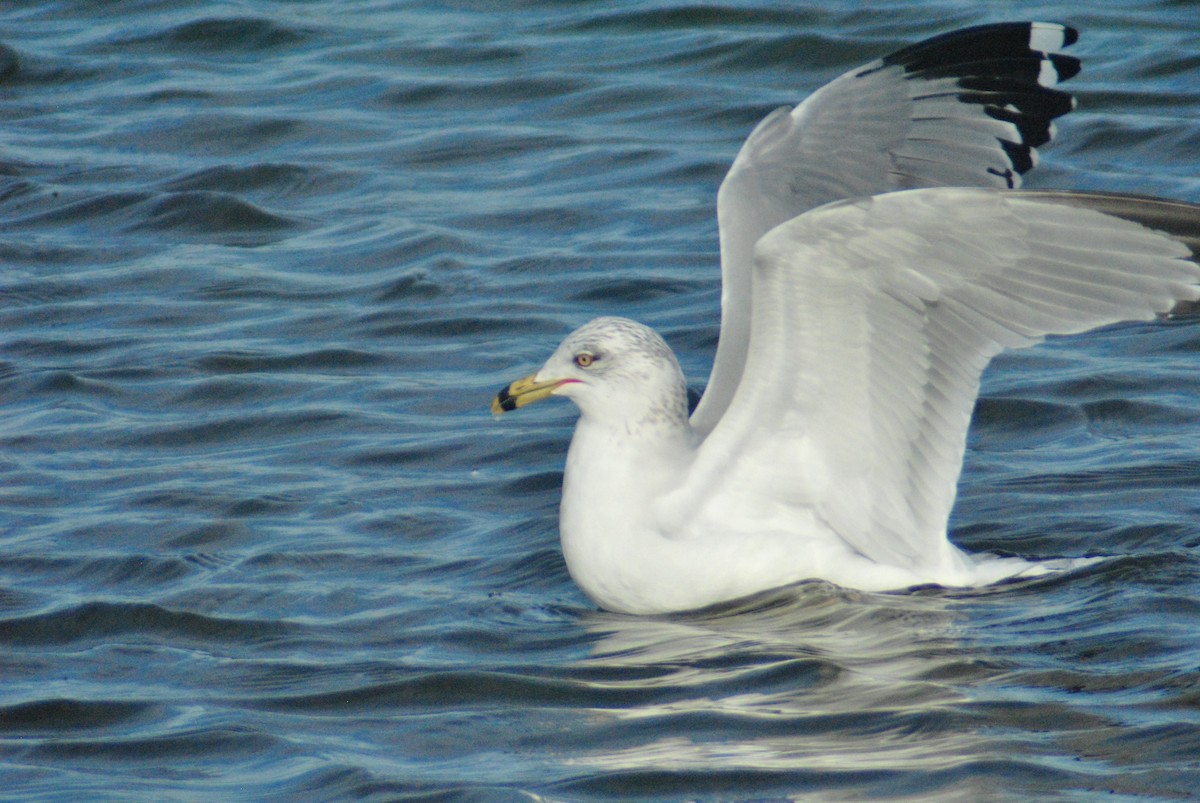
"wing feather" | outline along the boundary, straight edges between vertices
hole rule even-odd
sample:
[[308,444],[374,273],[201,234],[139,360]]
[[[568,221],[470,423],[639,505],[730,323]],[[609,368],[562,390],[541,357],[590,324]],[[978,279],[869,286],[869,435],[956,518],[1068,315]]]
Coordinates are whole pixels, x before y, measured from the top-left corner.
[[[1179,208],[1190,210],[1191,232],[1200,232],[1200,207],[1113,196],[937,187],[823,206],[774,229],[757,246],[749,356],[742,382],[724,418],[701,445],[689,488],[704,505],[735,504],[730,494],[749,494],[759,504],[802,504],[860,554],[878,562],[916,569],[952,564],[957,555],[945,535],[980,377],[990,358],[1004,348],[1031,344],[1050,334],[1073,333],[1122,320],[1147,319],[1168,312],[1178,301],[1200,299],[1200,269],[1191,248],[1179,239],[1147,227],[1174,215],[1176,229],[1185,228]],[[1120,218],[1092,208],[1120,209]]]
[[1036,165],[1036,150],[1053,137],[1053,119],[1071,110],[1072,97],[1052,87],[1077,73],[1079,60],[1055,52],[1075,41],[1077,32],[1060,24],[1023,22],[980,26],[933,37],[849,72],[821,88],[794,109],[780,108],[763,120],[747,139],[719,190],[718,201],[722,270],[722,319],[717,353],[708,385],[691,422],[702,433],[710,432],[726,409],[740,380],[749,334],[750,278],[755,244],[766,232],[806,211],[831,201],[907,188],[935,186],[1020,186],[1020,175]]

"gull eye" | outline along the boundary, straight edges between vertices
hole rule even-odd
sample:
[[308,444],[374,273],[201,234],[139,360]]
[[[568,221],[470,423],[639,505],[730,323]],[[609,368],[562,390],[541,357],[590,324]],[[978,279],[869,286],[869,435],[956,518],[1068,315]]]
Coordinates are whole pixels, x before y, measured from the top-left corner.
[[591,366],[596,359],[594,355],[588,352],[581,352],[574,357],[574,363],[581,368],[587,368]]

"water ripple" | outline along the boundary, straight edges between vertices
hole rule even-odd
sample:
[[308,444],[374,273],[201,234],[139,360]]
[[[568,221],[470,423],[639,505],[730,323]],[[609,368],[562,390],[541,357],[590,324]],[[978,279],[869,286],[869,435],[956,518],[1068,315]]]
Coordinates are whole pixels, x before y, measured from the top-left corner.
[[[932,589],[872,596],[811,582],[686,616],[631,618],[594,611],[570,579],[557,542],[557,509],[573,414],[563,403],[519,419],[492,421],[486,402],[502,384],[537,367],[566,331],[598,313],[639,317],[664,332],[694,384],[703,384],[717,336],[720,295],[714,193],[745,135],[763,115],[849,68],[919,37],[993,18],[984,10],[915,2],[873,12],[855,4],[563,4],[532,0],[503,7],[362,0],[238,8],[164,0],[70,6],[40,0],[0,10],[0,410],[0,767],[6,794],[19,799],[763,799],[1185,798],[1197,787],[1200,545],[1197,505],[1200,329],[1195,316],[1117,327],[999,358],[983,381],[952,533],[967,548],[1033,556],[1103,555],[1080,570],[969,593]],[[1199,197],[1200,100],[1192,21],[1181,5],[1090,1],[1072,9],[1082,25],[1079,103],[1030,180],[1045,185]],[[1040,15],[1041,6],[1019,2],[1005,16]]]

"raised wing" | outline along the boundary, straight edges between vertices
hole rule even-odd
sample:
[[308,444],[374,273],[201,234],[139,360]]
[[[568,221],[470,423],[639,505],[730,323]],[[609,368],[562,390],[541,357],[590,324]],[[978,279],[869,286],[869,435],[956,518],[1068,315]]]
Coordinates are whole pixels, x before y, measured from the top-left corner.
[[904,568],[935,567],[953,558],[945,534],[981,374],[990,358],[1004,348],[1032,344],[1048,334],[1074,333],[1122,320],[1148,319],[1171,310],[1178,301],[1200,299],[1200,271],[1194,252],[1200,230],[1200,206],[1125,196],[937,187],[822,206],[771,231],[756,248],[750,349],[743,380],[725,416],[702,445],[689,487],[698,504],[725,504],[725,493],[758,493],[754,505],[806,509],[867,558]]
[[1079,60],[1056,52],[1077,40],[1075,30],[1058,24],[1021,22],[969,28],[929,39],[840,76],[793,109],[779,108],[760,123],[742,147],[718,194],[722,271],[722,315],[719,344],[708,386],[691,423],[704,434],[714,428],[735,392],[745,360],[749,326],[750,273],[754,246],[762,234],[808,210],[832,201],[902,189],[935,186],[1020,186],[1020,175],[1036,165],[1036,148],[1052,139],[1053,119],[1073,109],[1071,95],[1051,87],[1079,72]]

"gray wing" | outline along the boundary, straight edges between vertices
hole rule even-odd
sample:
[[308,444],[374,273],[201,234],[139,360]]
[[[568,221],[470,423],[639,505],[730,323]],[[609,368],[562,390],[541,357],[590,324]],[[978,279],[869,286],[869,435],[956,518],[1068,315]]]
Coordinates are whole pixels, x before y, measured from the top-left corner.
[[935,186],[1019,187],[1021,175],[1036,164],[1036,148],[1052,139],[1054,119],[1073,109],[1071,95],[1051,87],[1079,72],[1079,60],[1056,52],[1076,41],[1076,31],[1058,24],[1021,22],[969,28],[929,39],[840,76],[793,109],[779,108],[760,123],[743,146],[719,190],[718,201],[722,271],[722,317],[718,348],[708,385],[691,421],[702,434],[711,430],[723,414],[740,381],[750,327],[750,274],[755,244],[766,232],[806,211],[831,201],[902,189]]
[[861,554],[878,562],[901,567],[936,567],[951,556],[945,535],[981,375],[991,357],[1005,348],[1031,344],[1050,334],[1069,334],[1120,321],[1151,318],[1200,297],[1200,271],[1195,252],[1200,236],[1200,206],[1128,196],[934,187],[819,207],[775,229],[759,241],[753,280],[754,314],[746,372],[728,411],[702,445],[689,487],[695,506],[731,504],[725,493],[759,493],[749,504],[760,510],[793,506],[810,512]]

